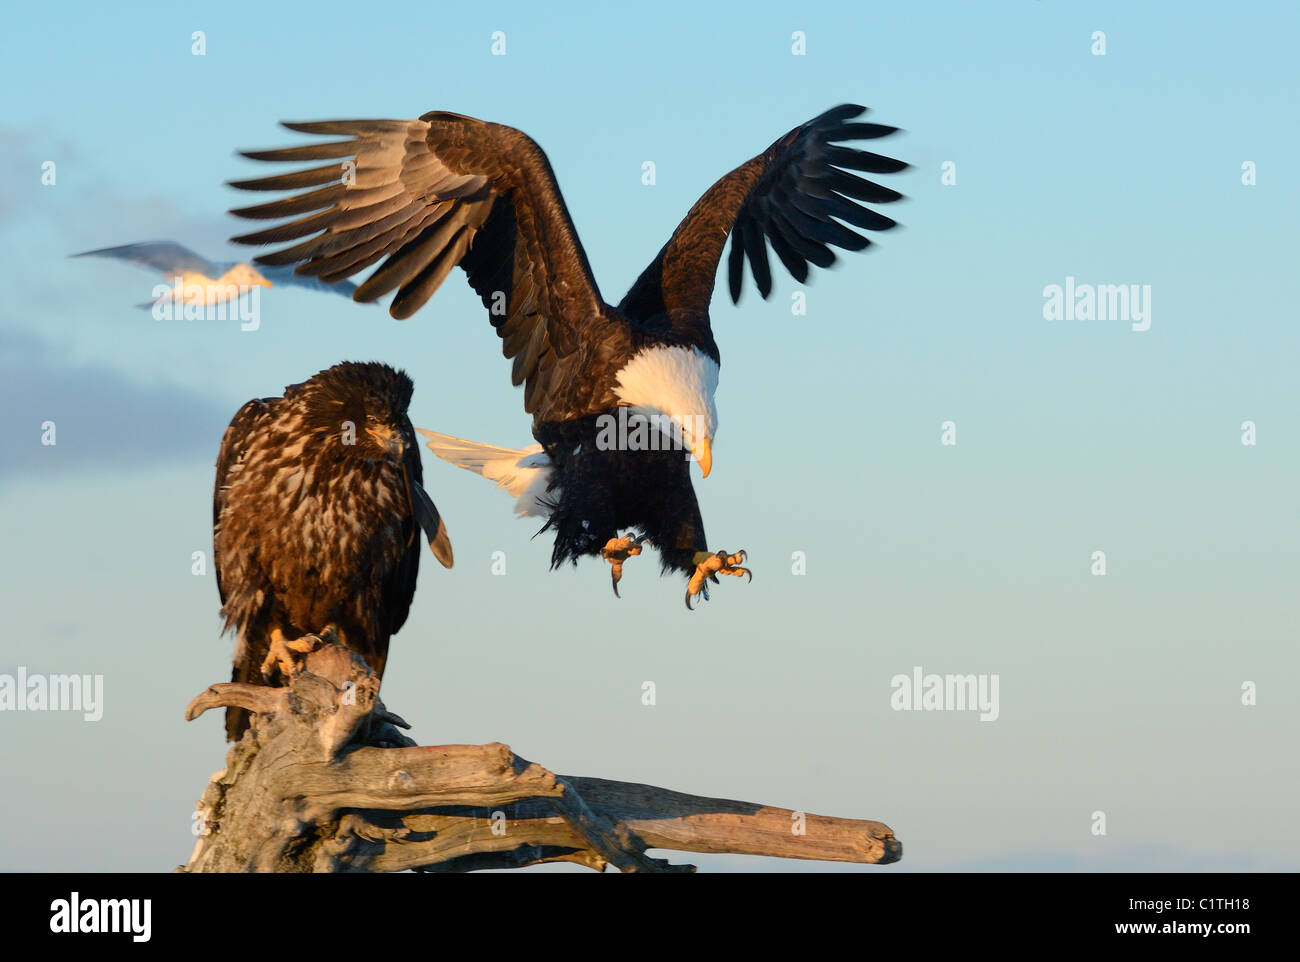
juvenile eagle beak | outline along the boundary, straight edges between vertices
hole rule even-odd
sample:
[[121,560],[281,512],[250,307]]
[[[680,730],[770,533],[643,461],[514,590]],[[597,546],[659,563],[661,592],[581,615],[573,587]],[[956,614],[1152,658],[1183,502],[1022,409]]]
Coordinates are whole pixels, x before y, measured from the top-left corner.
[[696,459],[700,466],[703,478],[707,478],[711,470],[712,461],[711,446],[711,439],[705,438],[696,443],[693,450]]
[[400,435],[386,428],[376,429],[367,428],[367,432],[379,443],[394,460],[401,460],[405,450],[405,444]]

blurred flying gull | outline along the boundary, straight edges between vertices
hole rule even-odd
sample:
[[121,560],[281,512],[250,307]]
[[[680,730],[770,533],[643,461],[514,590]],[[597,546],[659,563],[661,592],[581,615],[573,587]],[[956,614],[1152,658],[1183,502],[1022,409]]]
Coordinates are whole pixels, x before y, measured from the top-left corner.
[[159,271],[170,283],[178,283],[178,288],[172,288],[137,306],[151,309],[158,301],[177,298],[180,290],[203,289],[205,303],[213,304],[236,299],[256,287],[271,287],[275,284],[285,284],[350,296],[357,285],[346,281],[330,284],[317,277],[296,274],[292,266],[282,267],[254,266],[246,262],[213,262],[174,241],[152,241],[81,252],[71,257],[98,256],[115,258]]

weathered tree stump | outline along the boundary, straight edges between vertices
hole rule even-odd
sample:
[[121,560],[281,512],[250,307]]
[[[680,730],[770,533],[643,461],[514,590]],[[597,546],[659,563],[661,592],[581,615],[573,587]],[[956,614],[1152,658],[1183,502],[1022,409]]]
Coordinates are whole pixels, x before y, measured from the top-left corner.
[[694,871],[693,867],[646,856],[647,848],[886,864],[901,859],[902,846],[884,823],[805,814],[763,805],[695,796],[647,785],[557,775],[516,755],[504,744],[419,746],[398,729],[408,727],[378,701],[378,680],[359,657],[340,645],[328,644],[307,656],[305,668],[286,689],[231,683],[215,684],[191,701],[185,716],[190,721],[212,707],[240,706],[254,712],[252,728],[228,752],[227,767],[213,776],[198,805],[200,837],[183,872],[239,872],[464,871],[568,860],[601,871],[609,864],[623,871]]

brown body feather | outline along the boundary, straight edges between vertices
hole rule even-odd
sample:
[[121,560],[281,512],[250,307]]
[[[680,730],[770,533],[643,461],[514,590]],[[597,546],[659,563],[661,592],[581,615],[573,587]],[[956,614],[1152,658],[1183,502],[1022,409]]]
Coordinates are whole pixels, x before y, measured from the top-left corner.
[[[416,507],[417,491],[422,497],[420,460],[413,429],[406,414],[412,387],[406,375],[380,364],[340,364],[286,390],[284,397],[253,400],[242,406],[224,435],[218,460],[214,501],[214,560],[225,626],[238,634],[232,680],[254,684],[283,682],[277,673],[264,680],[260,671],[274,629],[291,639],[335,627],[342,642],[360,653],[378,675],[384,672],[390,637],[405,623],[414,592],[422,546],[416,532],[422,521],[439,560],[451,564],[445,530],[430,500],[424,514]],[[227,713],[227,734],[233,740],[248,726],[246,712],[231,708]]]

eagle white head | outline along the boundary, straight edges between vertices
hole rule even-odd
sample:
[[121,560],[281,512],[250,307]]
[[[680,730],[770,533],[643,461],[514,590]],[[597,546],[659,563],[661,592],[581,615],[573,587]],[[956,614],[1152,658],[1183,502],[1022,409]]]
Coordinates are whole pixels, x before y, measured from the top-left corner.
[[705,478],[711,471],[711,447],[718,421],[714,397],[719,379],[719,364],[698,348],[675,346],[659,346],[645,349],[636,354],[618,373],[615,391],[621,402],[634,412],[651,418],[651,423],[667,429],[668,423],[680,433],[684,447],[695,455]]

